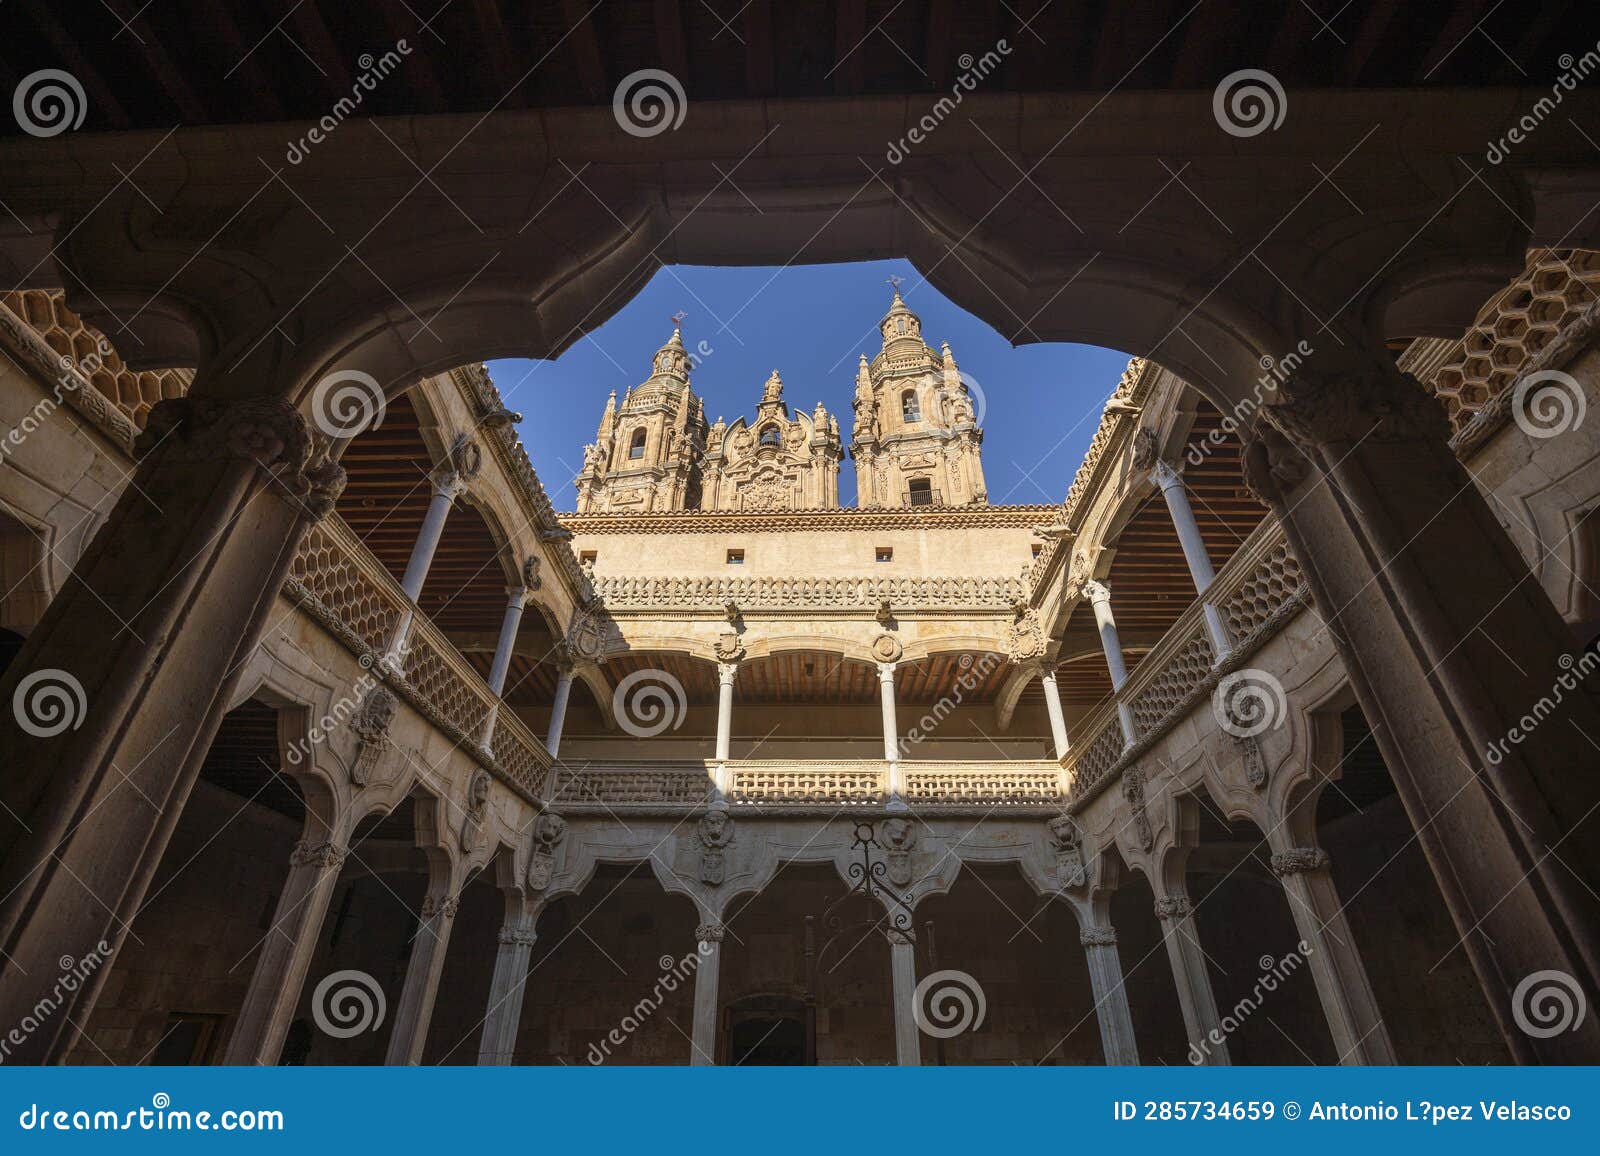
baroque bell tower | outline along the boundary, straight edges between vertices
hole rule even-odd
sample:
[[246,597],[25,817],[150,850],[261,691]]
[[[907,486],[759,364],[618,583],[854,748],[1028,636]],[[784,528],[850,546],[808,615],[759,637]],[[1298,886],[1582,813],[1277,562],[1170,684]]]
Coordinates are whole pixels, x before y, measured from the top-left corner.
[[654,355],[650,377],[626,393],[619,407],[613,390],[600,421],[595,443],[585,447],[583,468],[576,479],[578,513],[645,513],[697,508],[700,504],[701,468],[707,430],[703,401],[690,389],[690,359],[676,324],[669,340]]
[[938,354],[923,342],[920,318],[905,305],[896,288],[890,309],[881,322],[882,350],[870,363],[864,355],[860,358],[854,403],[855,419],[850,452],[856,464],[859,506],[893,508],[913,506],[988,504],[981,462],[982,429],[977,425],[971,393],[946,342]]

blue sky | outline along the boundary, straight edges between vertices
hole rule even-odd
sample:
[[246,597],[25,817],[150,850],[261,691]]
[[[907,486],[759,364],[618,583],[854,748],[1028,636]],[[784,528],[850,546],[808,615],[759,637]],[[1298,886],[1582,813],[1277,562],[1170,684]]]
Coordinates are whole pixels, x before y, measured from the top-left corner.
[[[1051,343],[1012,347],[1000,334],[922,281],[908,261],[883,261],[846,264],[742,268],[683,266],[663,268],[629,304],[554,360],[500,360],[488,366],[509,407],[526,415],[519,432],[557,510],[574,508],[572,481],[611,389],[621,393],[647,377],[652,354],[670,336],[673,313],[684,312],[683,339],[691,353],[704,352],[691,384],[706,401],[708,420],[752,414],[772,369],[780,370],[790,408],[813,408],[819,399],[838,417],[848,447],[858,354],[876,355],[881,344],[876,327],[891,302],[890,274],[904,278],[900,292],[922,319],[924,339],[936,349],[948,340],[961,371],[980,387],[985,402],[983,459],[991,503],[1061,502],[1097,424],[1099,413],[1128,360],[1125,354],[1090,346]],[[840,471],[841,505],[855,504],[854,469],[847,457]]]

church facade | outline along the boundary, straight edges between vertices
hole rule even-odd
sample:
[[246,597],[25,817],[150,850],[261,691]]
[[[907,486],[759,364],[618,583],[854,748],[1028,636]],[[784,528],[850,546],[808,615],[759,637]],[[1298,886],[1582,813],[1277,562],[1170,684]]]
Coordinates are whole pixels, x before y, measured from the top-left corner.
[[[677,328],[653,357],[651,377],[625,392],[620,407],[612,394],[601,417],[595,442],[584,448],[583,468],[576,479],[578,514],[651,513],[693,510],[765,513],[838,508],[838,476],[844,449],[839,422],[819,401],[812,410],[790,409],[777,368],[763,385],[754,416],[707,424],[704,403],[691,388],[692,359]],[[882,350],[871,362],[862,354],[853,402],[854,424],[848,449],[856,467],[859,506],[869,508],[984,504],[988,500],[981,464],[982,431],[975,416],[974,399],[947,343],[937,354],[922,341],[920,321],[897,293],[881,324]]]

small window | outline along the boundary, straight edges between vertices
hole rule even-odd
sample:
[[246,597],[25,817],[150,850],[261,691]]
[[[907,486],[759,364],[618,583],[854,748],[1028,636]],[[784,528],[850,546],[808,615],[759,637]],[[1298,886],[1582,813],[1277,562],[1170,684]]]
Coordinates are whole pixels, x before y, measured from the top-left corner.
[[647,432],[644,428],[640,428],[634,432],[630,443],[629,456],[630,460],[642,459],[645,455]]
[[581,551],[579,560],[581,564],[592,564],[596,562],[597,558],[597,552],[592,550]]
[[885,563],[892,562],[894,554],[892,547],[885,547],[881,546],[876,548],[875,553],[875,561],[879,563]]
[[914,389],[906,389],[902,395],[902,416],[906,422],[921,421],[920,406]]
[[927,478],[914,478],[909,480],[908,487],[909,505],[914,506],[927,506],[933,504],[933,497],[931,480]]
[[765,447],[773,447],[775,448],[780,446],[780,436],[778,430],[775,426],[769,426],[762,430],[760,437],[760,444]]
[[165,1029],[149,1060],[151,1066],[203,1066],[212,1063],[222,1017],[213,1014],[193,1013],[171,1013],[168,1018]]
[[728,549],[726,553],[726,563],[729,565],[743,565],[745,558],[745,554],[743,549]]

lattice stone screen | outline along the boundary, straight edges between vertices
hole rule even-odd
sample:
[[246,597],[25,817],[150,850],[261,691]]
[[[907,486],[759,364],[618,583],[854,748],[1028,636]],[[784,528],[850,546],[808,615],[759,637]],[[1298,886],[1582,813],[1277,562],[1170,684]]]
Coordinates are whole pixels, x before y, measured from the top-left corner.
[[1489,401],[1513,382],[1526,361],[1550,343],[1561,330],[1574,321],[1600,296],[1600,252],[1581,250],[1533,250],[1522,274],[1512,285],[1492,299],[1482,310],[1453,353],[1445,355],[1442,365],[1427,383],[1445,406],[1454,430],[1459,431]]
[[1301,567],[1285,542],[1280,540],[1263,557],[1220,608],[1225,625],[1235,644],[1251,636],[1294,596],[1304,582]]
[[1117,720],[1114,715],[1102,728],[1100,732],[1073,765],[1070,781],[1070,792],[1075,797],[1081,795],[1106,775],[1123,751],[1123,737]]
[[57,354],[70,358],[92,385],[142,429],[150,409],[158,401],[185,395],[193,375],[187,370],[135,371],[127,367],[113,348],[102,353],[101,334],[66,306],[63,294],[58,290],[29,289],[0,294],[0,302],[32,326]]
[[1130,704],[1138,733],[1145,734],[1154,731],[1159,723],[1209,674],[1215,654],[1201,624],[1195,624],[1190,637],[1163,665],[1161,671],[1139,692]]
[[320,522],[309,529],[291,566],[291,575],[372,651],[379,653],[386,645],[401,609],[401,602],[367,572],[333,526]]

